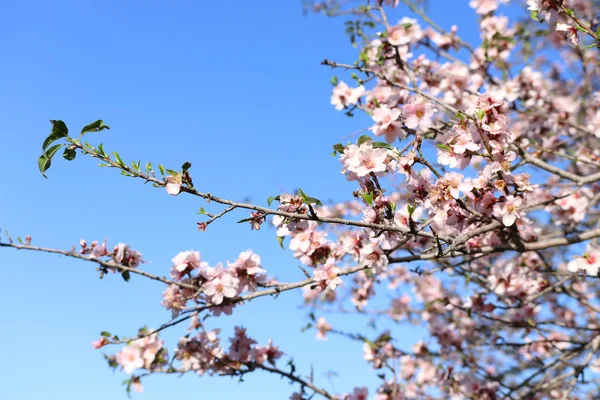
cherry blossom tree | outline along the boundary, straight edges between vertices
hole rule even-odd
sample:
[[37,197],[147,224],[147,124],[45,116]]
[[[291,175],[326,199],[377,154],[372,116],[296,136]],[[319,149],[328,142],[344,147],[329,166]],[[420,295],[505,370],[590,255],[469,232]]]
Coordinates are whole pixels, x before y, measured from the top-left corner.
[[[162,325],[123,336],[103,331],[92,346],[115,349],[106,358],[110,366],[128,375],[127,390],[141,390],[143,381],[158,373],[239,376],[262,370],[287,379],[296,386],[289,399],[391,400],[410,399],[596,399],[600,389],[600,309],[598,275],[600,264],[600,25],[600,4],[591,0],[483,0],[469,1],[480,27],[480,41],[472,44],[461,39],[459,26],[445,30],[428,16],[425,4],[408,0],[350,1],[326,0],[305,5],[313,12],[344,18],[351,43],[356,47],[356,60],[322,61],[334,72],[331,105],[349,116],[364,112],[372,121],[369,133],[332,146],[343,177],[354,185],[353,193],[334,195],[348,200],[328,205],[304,192],[281,193],[257,205],[225,199],[194,183],[191,161],[175,169],[127,161],[96,142],[108,125],[99,119],[73,135],[62,120],[54,120],[39,160],[40,172],[46,174],[59,151],[71,162],[79,155],[91,157],[105,167],[159,189],[159,195],[192,196],[218,210],[199,209],[206,219],[196,224],[209,235],[211,223],[232,223],[227,217],[237,212],[252,231],[273,225],[278,244],[289,249],[302,265],[304,280],[279,283],[252,249],[241,253],[233,263],[209,265],[195,249],[182,249],[165,268],[165,277],[145,272],[143,254],[126,244],[84,240],[67,250],[37,247],[29,236],[16,240],[5,234],[0,247],[59,254],[93,264],[101,276],[119,274],[126,280],[136,277],[157,280],[165,286],[157,301],[172,317]],[[348,387],[335,394],[317,385],[308,371],[300,371],[282,358],[297,349],[281,349],[274,342],[259,343],[242,326],[229,333],[205,325],[206,316],[234,315],[248,302],[294,290],[300,291],[317,340],[338,336],[361,343],[364,358],[379,380],[379,387]],[[423,327],[427,333],[407,351],[388,330],[374,335],[352,332],[328,322],[328,314],[340,310],[402,325]],[[164,343],[160,334],[167,329],[182,330],[178,343]],[[507,18],[504,8],[521,7],[519,15]],[[400,4],[412,14],[399,16]]]

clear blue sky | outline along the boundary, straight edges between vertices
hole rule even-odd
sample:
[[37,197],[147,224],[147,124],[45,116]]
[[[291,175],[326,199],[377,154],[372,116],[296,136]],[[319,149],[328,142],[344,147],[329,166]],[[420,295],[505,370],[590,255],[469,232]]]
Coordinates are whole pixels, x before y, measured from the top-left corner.
[[[125,160],[150,160],[176,169],[186,160],[193,162],[192,175],[198,189],[239,201],[247,196],[263,204],[268,196],[300,187],[313,197],[340,200],[348,198],[352,187],[339,174],[339,162],[330,156],[331,144],[369,124],[365,117],[346,118],[329,104],[331,71],[319,65],[323,58],[352,62],[356,55],[343,33],[343,22],[315,15],[303,16],[300,1],[103,1],[5,2],[0,20],[0,48],[4,57],[0,67],[0,163],[5,177],[0,183],[0,227],[9,230],[13,236],[31,234],[36,245],[68,249],[82,238],[89,240],[108,238],[110,246],[122,240],[141,251],[150,263],[143,268],[160,275],[167,275],[171,258],[179,251],[197,248],[210,263],[235,259],[241,251],[251,248],[261,255],[265,268],[282,280],[303,278],[292,256],[278,247],[271,229],[251,233],[248,226],[234,223],[246,215],[237,215],[210,226],[206,233],[196,232],[197,210],[206,203],[184,196],[173,198],[164,192],[98,167],[94,161],[80,156],[71,164],[58,157],[45,181],[36,168],[42,140],[50,131],[49,119],[63,119],[73,131],[101,117],[113,129],[89,136],[91,143],[104,143],[105,150],[118,150]],[[145,323],[156,327],[170,316],[160,305],[162,285],[134,277],[128,285],[115,275],[99,281],[92,265],[49,255],[0,250],[0,338],[4,356],[0,368],[0,398],[13,400],[50,399],[126,399],[121,383],[126,374],[111,372],[91,342],[103,330],[130,336]],[[327,342],[315,342],[313,333],[299,333],[306,320],[299,293],[287,293],[276,301],[267,297],[237,309],[232,317],[207,325],[220,326],[228,337],[234,325],[243,325],[262,343],[270,337],[289,355],[295,356],[300,371],[307,373],[313,362],[317,383],[332,391],[347,392],[355,385],[374,385],[373,375],[362,359],[360,345],[333,337]],[[154,377],[143,382],[147,393],[135,396],[148,400],[183,397],[204,398],[286,399],[294,388],[274,376],[255,374],[240,385],[228,378]],[[446,27],[465,20],[460,29],[468,40],[476,37],[474,13],[467,7],[468,1],[455,1],[450,9],[443,0],[429,1],[433,16]],[[395,330],[400,345],[414,343],[415,332]],[[166,335],[171,350],[185,326]],[[359,330],[364,321],[354,320],[349,328]],[[326,371],[334,370],[340,375],[327,380]],[[345,318],[329,318],[334,327]]]

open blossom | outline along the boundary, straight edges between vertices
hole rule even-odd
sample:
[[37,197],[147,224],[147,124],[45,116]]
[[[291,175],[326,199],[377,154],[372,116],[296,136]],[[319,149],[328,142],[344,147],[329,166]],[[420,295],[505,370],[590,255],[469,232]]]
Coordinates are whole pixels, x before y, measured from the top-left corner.
[[402,112],[397,108],[390,109],[390,107],[384,104],[374,110],[372,117],[376,124],[371,129],[376,136],[384,136],[387,143],[393,143],[398,138],[402,138],[406,137],[406,132],[402,129],[402,125],[398,120]]
[[469,4],[470,7],[475,9],[476,13],[484,15],[487,14],[497,9],[500,3],[507,3],[509,0],[471,0]]
[[116,263],[130,267],[137,268],[140,264],[144,262],[141,254],[139,251],[133,250],[125,243],[120,243],[113,249],[113,259]]
[[574,273],[580,270],[585,270],[587,274],[593,276],[597,276],[600,268],[600,252],[595,250],[591,250],[585,253],[583,257],[579,257],[569,262],[567,268],[569,271]]
[[175,284],[170,284],[165,290],[162,295],[163,299],[161,304],[166,308],[172,311],[173,318],[179,314],[180,310],[184,308],[187,302],[182,290]]
[[105,238],[103,243],[99,245],[94,241],[92,244],[93,249],[92,250],[89,257],[93,259],[98,259],[108,254],[107,249],[107,239]]
[[432,122],[431,118],[436,110],[429,105],[424,103],[418,103],[406,104],[403,108],[403,113],[406,119],[405,122],[406,127],[410,129],[414,129],[418,127],[422,130],[428,130],[432,126]]
[[332,326],[328,323],[324,317],[319,317],[315,326],[317,330],[316,338],[319,340],[327,340],[326,334],[332,330]]
[[578,32],[577,28],[563,23],[557,23],[556,27],[556,31],[561,31],[566,32],[567,37],[569,38],[574,45],[578,45],[579,41]]
[[218,305],[222,303],[224,298],[233,298],[238,294],[239,280],[233,277],[230,274],[226,273],[222,275],[215,277],[204,285],[204,294],[210,297],[210,300],[213,304]]
[[383,271],[388,264],[388,260],[386,256],[380,246],[375,243],[371,242],[363,247],[360,251],[360,261],[370,268],[372,268],[377,273]]
[[188,274],[191,274],[194,270],[198,270],[201,275],[204,275],[207,267],[208,263],[200,260],[200,252],[192,250],[188,251],[181,252],[175,256],[172,260],[173,265],[171,269],[171,276],[175,279],[181,279]]
[[366,387],[362,387],[358,388],[359,387],[355,388],[352,394],[347,395],[344,399],[345,400],[368,400],[368,390]]
[[520,218],[520,214],[518,209],[521,205],[523,200],[521,197],[516,197],[512,195],[508,195],[503,203],[499,203],[495,204],[493,208],[495,213],[499,216],[502,216],[502,221],[505,226],[512,226],[515,222],[517,218]]
[[372,143],[366,142],[359,146],[351,145],[348,146],[350,152],[348,158],[343,159],[344,164],[348,171],[354,172],[357,176],[362,177],[368,175],[372,172],[376,173],[380,173],[387,170],[387,166],[385,162],[387,157],[387,150],[383,148],[373,148]]
[[357,88],[350,88],[344,81],[340,81],[333,90],[333,93],[331,97],[331,104],[334,105],[337,110],[341,110],[349,105],[353,105],[357,103],[359,99],[364,93],[366,89],[362,85]]
[[238,259],[233,263],[229,264],[229,267],[233,274],[239,281],[240,289],[243,290],[249,290],[254,291],[257,287],[257,283],[265,280],[265,271],[260,265],[260,256],[256,254],[251,250],[240,253]]
[[272,343],[272,339],[269,339],[267,345],[263,346],[255,346],[252,352],[252,357],[255,362],[262,365],[266,362],[270,363],[271,365],[275,366],[276,360],[282,357],[284,353],[279,350],[278,346],[276,346]]
[[117,363],[121,366],[125,373],[132,374],[135,370],[144,367],[144,361],[140,348],[136,346],[127,346],[116,354],[116,359]]
[[400,46],[407,45],[411,43],[415,43],[423,37],[423,33],[420,26],[416,20],[411,18],[404,17],[399,21],[397,25],[391,28],[388,33],[388,41],[391,45],[396,46]]
[[338,267],[333,264],[330,260],[321,267],[314,270],[314,278],[317,282],[317,290],[321,290],[321,291],[326,289],[335,290],[337,286],[342,283],[342,279],[338,275],[340,271]]
[[167,177],[167,183],[165,187],[168,194],[175,196],[179,194],[181,189],[182,183],[182,176],[178,174],[176,175],[172,175]]

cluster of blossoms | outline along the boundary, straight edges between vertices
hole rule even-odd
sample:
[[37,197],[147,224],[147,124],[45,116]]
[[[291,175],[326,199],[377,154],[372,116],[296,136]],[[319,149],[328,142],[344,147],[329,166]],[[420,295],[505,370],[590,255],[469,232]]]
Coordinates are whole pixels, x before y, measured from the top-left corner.
[[226,302],[226,300],[236,298],[244,292],[254,292],[266,279],[265,271],[260,265],[260,257],[250,250],[240,253],[238,259],[224,268],[220,263],[215,267],[210,267],[208,263],[201,260],[200,252],[191,250],[179,253],[172,259],[171,276],[174,280],[198,288],[194,289],[180,286],[174,283],[168,286],[163,295],[163,306],[172,311],[174,318],[185,308],[190,300],[198,304],[212,305],[211,310],[216,316],[222,313],[230,315],[235,304]]
[[[107,238],[101,243],[94,241],[88,246],[87,242],[83,238],[80,242],[81,249],[80,250],[80,254],[85,255],[89,255],[89,258],[94,259],[100,259],[104,257],[111,257],[115,264],[133,268],[136,268],[144,262],[142,255],[139,251],[131,249],[130,246],[124,243],[118,243],[110,253],[107,248]],[[112,272],[116,272],[117,267],[108,267]]]

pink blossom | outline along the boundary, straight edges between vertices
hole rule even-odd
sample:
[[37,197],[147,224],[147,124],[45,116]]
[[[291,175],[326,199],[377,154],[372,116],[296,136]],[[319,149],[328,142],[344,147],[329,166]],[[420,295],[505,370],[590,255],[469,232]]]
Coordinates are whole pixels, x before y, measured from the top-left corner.
[[317,282],[317,289],[321,291],[327,289],[331,290],[335,290],[337,286],[342,283],[342,279],[338,275],[340,271],[338,267],[333,264],[332,260],[328,260],[322,267],[315,269],[314,278]]
[[478,14],[484,15],[489,13],[497,9],[500,1],[507,4],[508,0],[471,0],[469,4],[470,7],[475,9]]
[[98,259],[108,254],[107,249],[107,244],[106,246],[107,239],[105,238],[103,243],[99,246],[98,244],[94,245],[95,242],[92,243],[93,248],[89,257],[93,259]]
[[327,338],[326,334],[332,330],[332,326],[328,323],[324,317],[319,317],[315,326],[316,330],[317,328],[317,333],[316,338],[319,340],[327,340]]
[[373,242],[371,242],[363,247],[360,251],[360,259],[362,263],[366,266],[373,269],[376,273],[382,272],[388,264],[388,260],[386,256],[380,246]]
[[575,273],[581,270],[585,270],[587,275],[593,276],[597,276],[600,268],[600,252],[594,250],[590,250],[583,255],[583,257],[578,257],[572,261],[568,263],[567,269],[571,272]]
[[517,197],[510,195],[505,197],[505,201],[502,203],[495,204],[493,208],[495,214],[502,217],[502,221],[505,226],[512,226],[515,222],[517,218],[520,218],[520,214],[518,209],[521,205],[523,200],[521,197]]
[[345,400],[368,400],[368,390],[366,387],[362,387],[358,388],[359,387],[355,388],[352,394],[348,395],[343,399]]
[[574,27],[567,24],[561,23],[557,23],[556,27],[556,31],[562,31],[566,32],[566,35],[571,41],[574,45],[578,45],[579,43],[578,30]]
[[99,339],[92,342],[92,345],[94,349],[98,349],[108,344],[109,343],[107,338],[103,336],[104,337],[100,337]]
[[116,359],[117,363],[121,366],[125,373],[132,374],[135,370],[144,367],[144,359],[142,358],[141,349],[137,346],[132,345],[128,345],[116,354]]
[[422,130],[426,131],[432,126],[432,122],[431,118],[435,111],[432,107],[426,104],[422,103],[404,104],[403,111],[404,117],[406,118],[405,123],[406,127],[410,129],[414,129],[418,127]]
[[388,33],[388,41],[391,45],[396,46],[403,46],[411,43],[415,43],[423,37],[423,33],[420,26],[416,20],[411,18],[404,17],[399,21],[397,25],[391,28]]
[[384,104],[374,110],[372,117],[376,124],[371,129],[376,136],[380,136],[384,135],[387,143],[393,143],[398,138],[402,139],[402,138],[406,137],[406,132],[402,129],[402,125],[398,120],[402,112],[397,108],[390,109],[387,105]]
[[175,279],[181,279],[196,270],[198,271],[200,275],[205,275],[209,263],[201,261],[200,256],[200,252],[192,250],[178,253],[172,260],[173,265],[171,269],[171,276]]
[[231,345],[228,354],[231,359],[237,361],[249,361],[252,355],[252,346],[256,344],[256,340],[251,338],[246,335],[246,328],[235,326],[235,333],[234,337],[230,339]]
[[182,183],[182,176],[178,174],[179,175],[171,175],[167,177],[166,184],[166,189],[167,193],[172,195],[175,196],[179,194],[181,189]]
[[252,358],[259,364],[263,364],[267,362],[274,366],[276,362],[276,360],[282,357],[284,353],[279,350],[278,346],[273,345],[272,341],[273,340],[269,339],[267,345],[263,346],[257,346],[253,349],[253,353]]
[[350,105],[358,104],[357,103],[360,97],[365,93],[365,89],[362,85],[357,88],[350,88],[345,82],[341,81],[333,88],[333,93],[331,97],[331,104],[334,105],[337,110],[341,110]]
[[362,177],[368,175],[372,172],[376,173],[380,173],[387,170],[387,166],[385,162],[387,158],[387,150],[383,148],[374,149],[371,143],[367,142],[362,144],[353,151],[350,157],[344,160],[345,165],[349,171],[356,173],[357,176]]
[[218,305],[222,303],[224,298],[234,298],[238,293],[239,283],[239,279],[232,277],[230,274],[226,273],[224,275],[218,276],[207,282],[204,286],[204,294],[210,297],[210,299],[213,304]]
[[239,280],[240,290],[249,290],[254,291],[257,287],[257,283],[264,281],[266,271],[260,266],[261,258],[251,250],[246,251],[241,253],[238,258],[234,263],[229,264],[229,267],[232,272],[233,276]]

